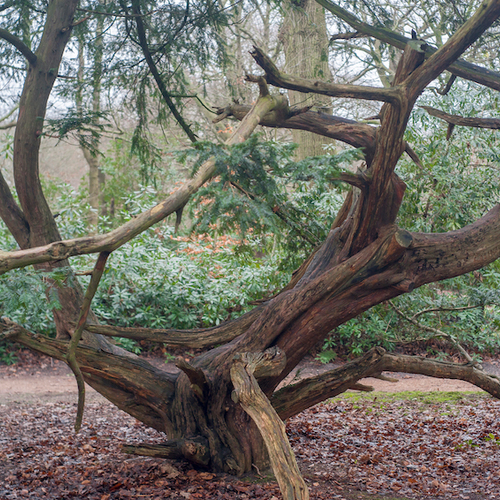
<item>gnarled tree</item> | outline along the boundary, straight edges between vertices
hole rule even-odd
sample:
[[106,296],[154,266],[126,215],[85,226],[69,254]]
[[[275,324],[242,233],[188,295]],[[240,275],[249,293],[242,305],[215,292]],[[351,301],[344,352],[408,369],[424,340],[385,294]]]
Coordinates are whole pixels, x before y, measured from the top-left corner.
[[[472,363],[458,364],[386,353],[378,348],[337,370],[276,390],[279,384],[318,341],[325,338],[332,329],[377,304],[431,282],[453,277],[485,266],[500,256],[500,204],[470,226],[449,233],[433,234],[411,233],[397,226],[396,220],[406,186],[393,170],[404,151],[414,155],[402,136],[417,99],[428,85],[445,70],[498,89],[500,75],[462,62],[459,58],[500,16],[500,0],[487,0],[439,50],[429,50],[423,41],[408,41],[390,88],[344,85],[302,79],[282,73],[259,48],[252,53],[266,76],[248,78],[260,85],[260,97],[251,109],[236,104],[219,111],[226,116],[232,115],[243,120],[228,143],[233,144],[248,137],[257,125],[309,130],[364,149],[365,167],[356,173],[345,172],[340,179],[353,186],[326,239],[295,273],[285,290],[238,319],[209,329],[184,331],[117,328],[98,324],[89,312],[90,300],[107,255],[153,224],[182,208],[197,189],[212,178],[216,171],[213,160],[206,162],[193,178],[167,199],[110,233],[63,241],[44,198],[38,174],[38,148],[47,103],[65,45],[71,35],[77,0],[52,0],[48,6],[46,28],[34,53],[20,39],[0,33],[25,56],[28,66],[15,135],[14,171],[19,204],[15,201],[2,178],[0,213],[22,250],[0,253],[0,272],[29,265],[50,269],[67,265],[66,258],[80,254],[101,253],[86,297],[71,283],[58,290],[62,309],[57,312],[58,334],[56,341],[27,330],[3,318],[0,325],[4,335],[45,354],[75,364],[83,379],[118,407],[168,436],[161,446],[145,446],[129,451],[172,457],[181,457],[216,470],[241,474],[268,461],[264,439],[275,464],[278,452],[289,468],[276,476],[292,474],[293,462],[273,440],[282,434],[259,430],[252,420],[267,415],[260,424],[290,417],[308,407],[357,385],[359,379],[388,370],[467,380],[500,398],[500,382]],[[284,98],[269,95],[268,85],[309,93],[382,102],[379,128],[324,114],[290,109]],[[139,359],[113,348],[102,335],[154,340],[177,346],[217,346],[188,362],[178,363],[178,374],[165,373]],[[290,498],[308,496],[299,481],[282,488]],[[335,13],[336,6],[325,0],[318,3]],[[363,26],[369,35],[391,35]],[[442,115],[452,123],[465,124],[456,118]]]

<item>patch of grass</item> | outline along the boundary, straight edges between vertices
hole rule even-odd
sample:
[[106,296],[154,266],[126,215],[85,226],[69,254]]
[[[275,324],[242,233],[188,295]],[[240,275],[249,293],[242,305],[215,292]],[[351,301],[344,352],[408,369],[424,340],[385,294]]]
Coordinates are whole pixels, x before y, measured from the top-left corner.
[[453,403],[469,401],[490,396],[485,393],[472,391],[458,392],[441,392],[404,391],[393,393],[362,393],[346,392],[336,398],[343,399],[353,403],[364,402],[389,403],[404,401],[411,401],[420,402],[426,404],[432,404]]

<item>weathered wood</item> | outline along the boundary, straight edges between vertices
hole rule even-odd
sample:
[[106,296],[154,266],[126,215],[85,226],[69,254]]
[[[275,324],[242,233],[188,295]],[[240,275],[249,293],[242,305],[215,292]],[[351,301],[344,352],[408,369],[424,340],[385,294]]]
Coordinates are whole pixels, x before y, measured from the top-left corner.
[[266,73],[266,79],[268,83],[278,87],[307,93],[312,92],[318,94],[334,97],[354,98],[368,100],[372,100],[395,103],[399,101],[400,93],[398,89],[392,88],[362,86],[326,83],[321,81],[304,79],[292,76],[279,71],[270,58],[259,48],[254,46],[254,49],[251,54],[256,62]]
[[133,327],[120,327],[108,325],[86,325],[85,329],[90,332],[107,336],[116,337],[122,337],[137,340],[146,340],[165,344],[172,347],[203,348],[211,347],[218,344],[222,344],[230,341],[237,337],[247,330],[260,313],[260,307],[257,307],[236,319],[222,323],[214,327],[194,329],[168,329]]
[[401,372],[427,375],[436,378],[456,379],[466,381],[482,389],[498,399],[500,399],[500,379],[496,376],[488,374],[470,363],[464,364],[459,364],[415,356],[399,355],[395,354],[385,353],[380,363],[380,368],[386,371]]
[[235,357],[231,369],[231,379],[234,387],[233,400],[239,403],[250,416],[257,426],[262,435],[267,448],[272,468],[285,500],[307,500],[309,496],[308,490],[299,470],[291,447],[287,437],[284,424],[259,386],[253,374],[258,368],[260,363],[265,362],[266,355],[260,354],[246,353]]
[[500,119],[490,118],[464,117],[457,115],[453,115],[429,106],[419,106],[432,116],[434,116],[443,120],[452,125],[464,126],[467,127],[491,129],[500,129]]
[[361,379],[369,376],[383,357],[385,351],[379,348],[374,348],[360,358],[335,369],[314,377],[305,379],[295,384],[287,386],[275,392],[269,400],[280,417],[285,420],[318,403],[342,393],[351,388]]
[[202,467],[208,466],[210,462],[210,455],[207,443],[204,438],[195,438],[191,439],[185,439],[171,440],[165,443],[157,444],[143,443],[136,445],[123,445],[121,449],[124,453],[142,456],[146,456],[158,458],[173,459],[184,459],[197,466]]

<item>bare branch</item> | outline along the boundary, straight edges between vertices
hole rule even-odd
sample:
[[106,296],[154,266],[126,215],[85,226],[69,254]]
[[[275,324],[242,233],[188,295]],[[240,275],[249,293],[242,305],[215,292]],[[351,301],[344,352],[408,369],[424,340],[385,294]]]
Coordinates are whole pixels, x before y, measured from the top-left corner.
[[25,57],[29,64],[33,65],[37,62],[37,57],[21,39],[14,35],[4,28],[0,28],[0,38],[5,40],[15,47],[21,54]]
[[[335,4],[329,0],[315,0],[321,5],[330,12],[343,20],[356,30],[370,36],[403,50],[411,39],[405,37],[386,28],[378,27],[376,28],[365,23],[349,12]],[[461,60],[457,60],[450,65],[447,69],[453,74],[460,77],[483,85],[496,90],[500,90],[500,73],[490,70],[481,67]],[[425,55],[426,59],[438,50],[427,45]]]
[[293,90],[306,93],[313,93],[335,97],[340,97],[360,99],[373,101],[373,100],[393,103],[397,103],[400,98],[400,91],[396,88],[390,88],[361,86],[338,84],[332,84],[295,77],[280,72],[270,58],[258,47],[255,47],[251,54],[257,63],[266,73],[266,78],[269,83],[277,87]]
[[431,115],[441,119],[450,124],[455,125],[469,127],[491,129],[500,129],[500,119],[490,118],[480,118],[464,117],[447,113],[429,106],[419,106]]
[[462,53],[480,37],[482,33],[488,29],[500,15],[500,0],[485,0],[470,19],[463,24],[448,40],[448,41],[433,54],[418,68],[408,77],[406,83],[411,89],[413,98],[416,98],[427,85],[459,58]]
[[0,125],[0,130],[7,130],[11,128],[13,128],[17,126],[17,120],[16,120],[9,122],[5,124]]
[[313,405],[342,393],[351,388],[359,380],[368,376],[374,371],[374,367],[379,363],[385,352],[382,348],[374,348],[360,358],[335,369],[314,377],[305,379],[295,384],[287,386],[275,392],[270,399],[273,406],[283,420],[297,414]]
[[250,416],[257,426],[267,448],[272,468],[282,492],[284,498],[290,500],[309,500],[308,490],[298,468],[294,454],[287,437],[284,424],[259,386],[254,374],[262,363],[266,363],[273,355],[266,356],[266,353],[245,353],[235,356],[230,372],[234,390],[232,397],[235,402],[239,402],[246,413]]
[[261,308],[256,308],[251,311],[238,318],[210,328],[190,329],[181,330],[173,329],[131,328],[103,325],[86,325],[84,329],[90,332],[107,336],[128,338],[135,340],[147,340],[153,342],[163,343],[169,346],[176,347],[197,348],[201,349],[228,342],[237,337],[249,327],[259,314]]
[[[145,230],[186,205],[192,195],[216,173],[215,158],[211,158],[201,166],[195,177],[187,182],[177,191],[162,202],[112,231],[104,235],[90,236],[55,242],[39,247],[12,252],[0,252],[0,274],[12,269],[45,262],[63,260],[71,256],[94,253],[105,251],[111,252],[126,243]],[[257,100],[251,111],[240,124],[231,137],[226,141],[226,145],[233,145],[244,141],[249,137],[264,115],[273,109],[283,104],[283,98],[279,97],[268,96]]]
[[100,280],[102,276],[109,253],[107,252],[101,252],[98,258],[83,300],[76,328],[71,338],[66,357],[66,361],[76,378],[78,389],[78,402],[77,415],[75,423],[75,433],[80,430],[82,421],[85,402],[85,383],[76,358],[76,350],[82,335],[86,323],[92,300],[97,290]]
[[427,331],[434,334],[433,337],[439,337],[444,338],[450,340],[463,356],[471,365],[481,369],[480,365],[475,361],[473,359],[462,346],[453,335],[444,332],[440,330],[423,324],[419,322],[413,318],[408,316],[401,311],[390,299],[388,302],[395,312],[402,318],[411,323],[421,330]]
[[463,380],[477,386],[489,393],[496,398],[500,399],[500,380],[495,376],[487,373],[470,364],[460,364],[420,357],[385,353],[379,367],[386,371],[411,373],[416,374],[421,374],[437,378],[443,378]]
[[415,319],[424,314],[426,314],[430,312],[434,312],[457,311],[461,311],[473,309],[483,307],[482,303],[477,305],[466,306],[460,307],[438,307],[430,308],[419,311],[410,318]]

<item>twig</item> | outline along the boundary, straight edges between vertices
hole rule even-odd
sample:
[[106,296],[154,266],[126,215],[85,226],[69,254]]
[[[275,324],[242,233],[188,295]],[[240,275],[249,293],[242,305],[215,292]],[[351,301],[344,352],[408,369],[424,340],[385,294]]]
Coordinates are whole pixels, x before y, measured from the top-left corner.
[[465,306],[452,308],[442,307],[438,307],[425,309],[420,311],[416,313],[412,316],[412,319],[416,319],[418,316],[431,312],[452,311],[460,311],[472,309],[482,307],[482,304],[477,304],[479,305]]
[[450,340],[469,363],[473,366],[481,370],[482,370],[481,365],[474,360],[461,345],[453,336],[442,331],[438,329],[424,325],[420,323],[414,319],[409,317],[402,312],[391,300],[387,301],[397,314],[404,319],[421,329],[433,333],[437,337],[441,337],[446,338]]

